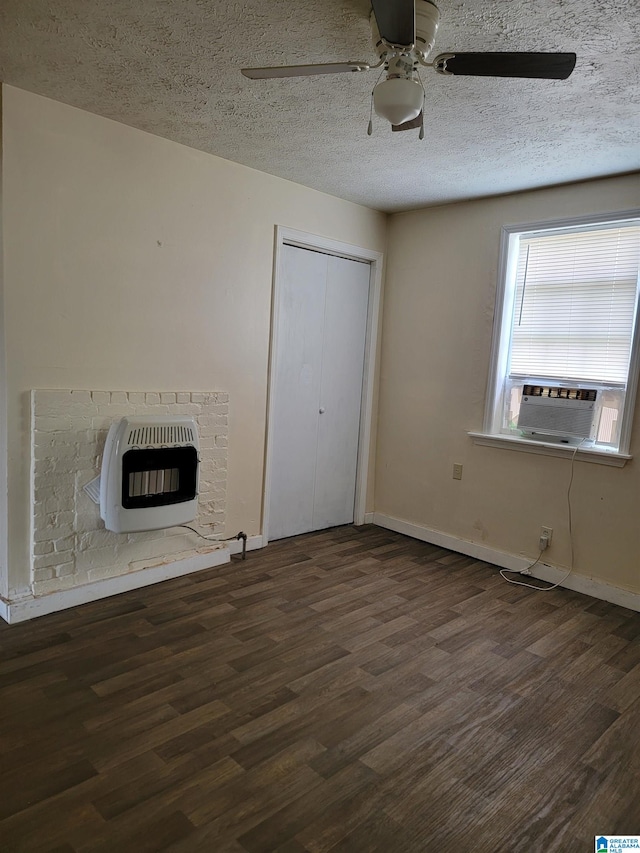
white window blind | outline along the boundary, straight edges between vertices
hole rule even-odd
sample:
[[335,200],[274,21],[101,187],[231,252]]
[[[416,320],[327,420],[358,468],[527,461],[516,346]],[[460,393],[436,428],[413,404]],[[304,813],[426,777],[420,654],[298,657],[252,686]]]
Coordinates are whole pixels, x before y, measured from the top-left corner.
[[570,232],[520,236],[516,276],[509,374],[513,376],[528,376],[597,381],[624,385],[627,381],[632,342],[640,263],[640,224],[630,223]]

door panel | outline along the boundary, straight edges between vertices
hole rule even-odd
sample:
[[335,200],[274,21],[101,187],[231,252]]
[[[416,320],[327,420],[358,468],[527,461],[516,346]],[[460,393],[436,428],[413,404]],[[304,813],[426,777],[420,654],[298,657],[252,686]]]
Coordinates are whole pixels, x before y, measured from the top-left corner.
[[282,249],[279,274],[277,315],[274,319],[277,343],[272,371],[273,400],[269,427],[271,438],[268,538],[272,540],[353,521],[370,273],[370,265],[286,245]]
[[313,529],[318,529],[353,522],[359,436],[370,268],[369,265],[336,257],[329,257],[325,305],[322,368],[320,396]]
[[270,427],[273,431],[270,496],[269,539],[277,539],[313,530],[313,505],[315,481],[318,416],[318,403],[320,392],[325,294],[328,256],[286,245],[283,250],[279,287],[279,315],[276,319],[278,340],[274,379],[274,403]]

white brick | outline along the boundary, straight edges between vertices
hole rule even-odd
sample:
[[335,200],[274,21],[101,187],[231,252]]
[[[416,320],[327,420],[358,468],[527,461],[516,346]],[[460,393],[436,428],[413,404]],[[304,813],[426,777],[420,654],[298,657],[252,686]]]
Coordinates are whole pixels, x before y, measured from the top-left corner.
[[53,541],[54,547],[55,552],[59,553],[61,552],[72,551],[76,546],[76,539],[75,535],[71,535],[59,538],[58,538]]
[[205,401],[205,396],[203,393],[197,392],[192,392],[191,395],[191,401],[194,403],[204,403]]
[[34,556],[40,556],[52,553],[54,549],[52,541],[34,542],[33,551]]
[[92,418],[91,425],[93,431],[97,433],[99,431],[105,433],[105,438],[109,428],[114,421],[114,417],[102,414],[99,414]]
[[[80,552],[77,553],[76,564],[79,570],[89,570],[93,568],[108,567],[112,568],[118,564],[118,548],[107,547],[101,548],[94,548],[88,551]],[[119,573],[115,570],[115,574]]]
[[191,396],[189,392],[177,392],[176,397],[176,402],[180,404],[183,403],[191,403]]
[[78,511],[75,515],[75,519],[74,523],[75,529],[78,533],[97,530],[102,526],[104,530],[103,523],[99,516],[99,508],[86,496],[88,505],[82,504],[82,511]]
[[161,401],[159,393],[153,392],[148,392],[145,396],[145,401],[146,405],[154,406],[159,405]]
[[33,576],[35,582],[40,582],[52,579],[55,575],[55,572],[53,568],[50,567],[46,568],[40,568],[34,569]]
[[173,415],[197,415],[200,410],[200,406],[196,404],[186,403],[178,403],[171,407],[170,414]]
[[48,474],[53,472],[54,468],[54,459],[47,455],[44,459],[39,460],[35,468],[36,473],[40,475]]
[[68,563],[56,567],[55,571],[56,577],[63,577],[74,574],[75,568],[74,564]]
[[176,392],[160,392],[160,399],[162,404],[169,404],[169,405],[177,403],[176,396]]
[[88,581],[93,582],[117,576],[126,573],[126,570],[119,569],[112,565],[88,569],[87,574]]
[[[69,413],[65,419],[53,417],[38,417],[35,424],[36,433],[59,433],[66,436],[73,441],[74,437],[70,432],[69,425],[72,416]],[[73,420],[74,430],[87,429],[91,427],[91,412],[87,413],[80,415],[74,415]]]
[[42,498],[51,497],[57,494],[62,485],[70,485],[74,480],[73,475],[69,476],[69,472],[61,473],[57,475],[54,473],[40,475],[36,468],[34,479],[34,492],[37,498]]
[[111,405],[119,406],[123,405],[127,406],[130,402],[128,397],[127,392],[117,391],[115,392],[111,392]]
[[35,456],[36,462],[43,459],[49,459],[55,457],[55,460],[66,458],[74,459],[77,452],[77,444],[68,444],[51,442],[44,444],[36,445],[35,450]]
[[34,593],[36,596],[45,595],[54,592],[70,588],[74,586],[74,575],[70,575],[64,578],[57,578],[39,583],[37,582],[33,583]]
[[73,557],[72,552],[64,552],[60,553],[52,553],[33,557],[33,569],[39,569],[53,567],[65,562],[71,562]]
[[164,530],[156,530],[154,531],[145,531],[135,532],[127,534],[127,542],[133,543],[149,541],[165,537],[166,531]]
[[137,405],[145,405],[145,392],[128,392],[128,399],[130,404]]
[[35,427],[36,433],[53,433],[62,432],[60,419],[58,417],[42,416],[38,416],[35,421]]
[[104,529],[100,530],[96,529],[92,529],[88,531],[79,533],[77,544],[78,551],[87,551],[91,549],[107,547],[115,548],[119,543],[119,534]]
[[[55,459],[51,478],[52,482],[58,482],[67,475],[70,474],[74,477],[78,469],[78,456],[69,456]],[[39,463],[36,468],[36,476],[45,475],[50,474],[45,469],[44,471]]]
[[217,447],[228,447],[228,441],[227,436],[219,434],[215,436],[215,443]]
[[92,391],[91,394],[92,402],[98,406],[101,407],[109,404],[111,396],[110,392],[106,391]]
[[55,496],[46,498],[44,502],[44,508],[45,512],[56,513],[62,511],[67,511],[73,504],[68,498]]
[[199,435],[203,438],[210,437],[215,437],[216,432],[217,428],[207,423],[199,425]]
[[86,405],[91,405],[92,401],[91,396],[91,392],[83,390],[71,390],[70,393],[71,398],[74,403],[82,403]]

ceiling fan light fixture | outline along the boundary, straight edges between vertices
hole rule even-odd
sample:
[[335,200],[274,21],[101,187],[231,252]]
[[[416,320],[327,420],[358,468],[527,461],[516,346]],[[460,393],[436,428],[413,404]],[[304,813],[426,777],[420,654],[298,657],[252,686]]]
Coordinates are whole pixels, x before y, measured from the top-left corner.
[[422,109],[424,94],[422,85],[419,81],[406,77],[392,77],[377,84],[373,92],[373,103],[376,114],[388,121],[393,125],[400,125],[417,117]]

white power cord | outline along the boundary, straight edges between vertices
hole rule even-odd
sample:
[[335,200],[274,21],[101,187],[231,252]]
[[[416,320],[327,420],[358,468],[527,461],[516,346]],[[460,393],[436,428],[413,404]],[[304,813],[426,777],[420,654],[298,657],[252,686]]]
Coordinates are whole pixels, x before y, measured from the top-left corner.
[[554,589],[561,585],[569,576],[573,570],[574,555],[573,542],[572,520],[571,493],[574,475],[574,466],[576,455],[585,440],[584,438],[575,448],[571,458],[570,477],[567,492],[568,526],[570,550],[570,559],[569,568],[565,575],[558,581],[554,584],[542,587],[522,581],[516,581],[505,576],[505,570],[515,574],[526,575],[535,566],[539,563],[545,549],[541,549],[537,559],[530,565],[521,571],[500,569],[500,574],[504,580],[511,584],[522,586],[539,591],[549,591]]

